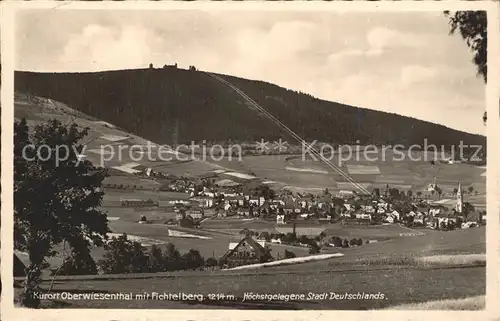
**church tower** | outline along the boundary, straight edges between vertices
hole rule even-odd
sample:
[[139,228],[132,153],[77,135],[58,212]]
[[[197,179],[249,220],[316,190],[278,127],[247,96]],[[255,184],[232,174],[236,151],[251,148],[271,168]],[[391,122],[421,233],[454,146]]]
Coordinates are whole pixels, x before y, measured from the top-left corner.
[[457,202],[456,207],[455,209],[457,213],[462,213],[463,207],[463,199],[461,185],[459,181],[459,183],[457,193]]

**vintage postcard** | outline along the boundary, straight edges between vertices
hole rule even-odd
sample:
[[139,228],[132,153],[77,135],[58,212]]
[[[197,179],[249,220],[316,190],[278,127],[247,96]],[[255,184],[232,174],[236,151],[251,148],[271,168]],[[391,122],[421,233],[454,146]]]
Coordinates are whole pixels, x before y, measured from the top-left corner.
[[487,166],[498,161],[489,140],[498,122],[499,11],[493,2],[397,3],[232,3],[228,2],[116,3],[9,2],[2,4],[2,305],[4,314],[32,318],[133,319],[147,318],[200,319],[329,319],[345,310],[347,318],[367,319],[366,311],[384,313],[383,318],[428,318],[427,311],[470,311],[452,318],[490,318],[498,308],[498,204],[495,186],[497,170]]

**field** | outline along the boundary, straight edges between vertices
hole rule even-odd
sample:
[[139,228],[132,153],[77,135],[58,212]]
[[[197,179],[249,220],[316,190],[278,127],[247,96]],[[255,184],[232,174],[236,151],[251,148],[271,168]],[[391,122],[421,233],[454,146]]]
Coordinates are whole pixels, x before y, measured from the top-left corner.
[[[285,155],[244,156],[240,159],[236,158],[216,160],[212,159],[202,160],[190,155],[167,153],[166,149],[160,151],[158,147],[147,140],[124,131],[112,125],[97,120],[73,110],[67,106],[49,99],[34,99],[24,95],[17,95],[15,105],[15,118],[26,117],[29,124],[36,124],[43,120],[54,118],[63,122],[74,121],[81,126],[90,128],[89,136],[85,139],[88,142],[84,158],[98,164],[114,169],[110,177],[106,179],[105,184],[122,185],[139,189],[157,189],[160,184],[152,180],[139,179],[132,174],[140,168],[152,167],[155,171],[181,176],[197,176],[218,170],[224,172],[218,176],[244,183],[250,180],[244,176],[251,173],[263,180],[272,181],[269,185],[276,189],[284,188],[304,192],[320,193],[326,188],[332,191],[352,189],[351,185],[335,171],[320,161],[308,157]],[[366,188],[383,188],[387,185],[405,190],[424,191],[435,179],[445,193],[451,192],[460,182],[465,190],[472,185],[474,193],[464,195],[465,200],[484,207],[486,185],[485,168],[467,164],[429,164],[432,156],[422,152],[405,152],[404,160],[396,151],[380,149],[377,154],[352,151],[350,157],[344,153],[338,153],[328,157],[355,180]]]
[[[449,193],[461,183],[464,188],[471,186],[480,194],[477,198],[485,198],[486,182],[484,174],[485,168],[468,164],[449,164],[437,163],[433,166],[428,162],[432,159],[424,153],[413,154],[411,158],[400,160],[391,151],[387,150],[376,155],[370,155],[367,160],[362,153],[345,160],[339,160],[339,156],[335,155],[331,161],[347,173],[356,181],[366,188],[384,188],[388,185],[405,190],[423,191],[436,179],[436,183],[442,187],[444,193]],[[333,191],[337,190],[352,189],[349,183],[331,168],[320,161],[307,157],[305,159],[300,156],[294,157],[283,155],[265,155],[261,156],[246,156],[240,161],[226,158],[216,163],[224,167],[243,172],[251,172],[261,178],[277,182],[278,187],[285,187],[296,190],[311,191],[328,188]]]
[[[426,236],[410,237],[395,237],[386,241],[347,249],[332,249],[332,253],[343,253],[343,257],[320,261],[252,270],[201,272],[177,272],[148,275],[138,275],[83,277],[59,277],[54,286],[54,292],[95,293],[130,293],[137,294],[157,292],[174,293],[178,292],[203,294],[224,293],[236,296],[230,302],[221,300],[215,301],[192,302],[117,300],[110,301],[86,300],[59,302],[63,307],[123,308],[128,307],[147,308],[239,308],[282,309],[370,309],[388,308],[409,303],[415,304],[433,300],[458,299],[485,294],[485,265],[477,255],[467,255],[473,253],[485,253],[485,228],[476,228],[446,232],[426,231]],[[383,300],[306,300],[289,302],[241,301],[245,292],[276,294],[314,293],[333,292],[340,294],[361,292],[382,293],[386,296]],[[205,253],[215,248],[228,246],[223,236],[200,230],[200,234],[213,236],[211,241],[167,238],[163,227],[152,225],[136,225],[133,234],[171,241],[180,248],[193,246]],[[424,257],[425,264],[415,264],[420,257]],[[455,260],[448,255],[464,255]],[[112,225],[118,230],[120,225]],[[437,260],[427,258],[437,256]]]
[[[321,261],[259,269],[254,271],[180,272],[150,276],[130,275],[118,280],[108,276],[69,278],[59,278],[55,283],[55,291],[96,292],[144,292],[227,293],[241,298],[245,292],[276,293],[369,292],[374,289],[385,294],[384,300],[314,300],[279,302],[258,301],[238,302],[204,300],[195,304],[197,308],[354,309],[375,309],[432,300],[457,299],[485,294],[485,266],[474,261],[448,261],[443,267],[412,265],[414,258],[444,255],[485,253],[485,228],[478,228],[445,232],[428,230],[421,232],[395,225],[379,226],[367,226],[323,224],[313,220],[297,224],[298,233],[319,233],[323,228],[327,235],[379,241],[375,243],[346,249],[328,248],[322,254],[343,253],[342,257]],[[339,174],[321,162],[288,155],[245,156],[241,161],[225,159],[215,162],[196,160],[152,160],[157,154],[153,151],[149,158],[138,160],[127,153],[117,154],[120,145],[148,146],[148,141],[108,124],[76,112],[64,105],[48,99],[41,99],[33,104],[27,97],[17,95],[15,118],[26,117],[31,125],[55,117],[66,123],[72,120],[83,126],[91,127],[85,159],[114,169],[106,184],[102,209],[108,212],[110,231],[117,234],[126,233],[147,247],[154,243],[162,247],[171,242],[183,253],[193,249],[199,250],[202,256],[220,258],[228,249],[229,243],[241,240],[240,230],[246,228],[256,231],[291,232],[291,227],[276,228],[274,221],[230,219],[207,219],[198,230],[166,226],[165,221],[175,218],[175,212],[164,208],[148,209],[122,208],[119,203],[124,199],[151,199],[165,206],[173,199],[188,199],[187,193],[158,192],[159,182],[134,176],[138,168],[150,167],[161,172],[182,176],[196,176],[219,170],[221,179],[225,178],[244,183],[252,175],[271,182],[273,188],[320,193],[326,188],[332,191],[352,189]],[[337,155],[331,160],[367,188],[391,186],[421,192],[435,179],[447,194],[460,182],[465,189],[472,185],[476,193],[466,193],[463,199],[479,207],[485,205],[485,168],[463,164],[430,164],[427,160],[415,161],[409,160],[395,161],[389,153],[375,161],[356,157],[342,162]],[[60,303],[72,307],[96,307],[187,308],[196,302],[153,301],[99,301],[81,300]],[[308,249],[283,245],[271,244],[272,256],[282,257],[285,250],[291,250],[299,257],[309,255]],[[102,257],[103,250],[95,248],[91,252],[96,261]],[[48,261],[56,268],[63,259],[59,256]],[[168,230],[186,233],[204,238],[183,237]],[[145,216],[154,224],[138,224],[141,215]],[[19,258],[27,264],[27,257],[21,254]],[[462,266],[455,266],[453,262],[463,262]],[[49,280],[43,284],[46,289],[49,285]],[[120,184],[128,188],[117,189]],[[214,213],[207,211],[209,217]]]
[[[74,308],[195,308],[268,309],[349,309],[361,310],[385,308],[411,302],[416,303],[444,299],[456,299],[485,294],[485,267],[436,269],[399,268],[317,271],[304,264],[302,272],[275,273],[265,270],[258,273],[230,274],[215,273],[199,274],[187,274],[180,276],[168,276],[148,279],[92,280],[71,280],[56,282],[54,292],[67,291],[77,293],[95,292],[112,293],[128,293],[139,294],[156,292],[165,293],[182,293],[201,294],[220,293],[234,295],[235,299],[227,300],[192,302],[160,301],[154,300],[116,300],[108,301],[90,300],[66,301],[63,306]],[[325,300],[321,299],[283,302],[269,301],[242,301],[245,292],[268,294],[328,293],[333,292],[340,294],[363,292],[384,294],[384,300]]]

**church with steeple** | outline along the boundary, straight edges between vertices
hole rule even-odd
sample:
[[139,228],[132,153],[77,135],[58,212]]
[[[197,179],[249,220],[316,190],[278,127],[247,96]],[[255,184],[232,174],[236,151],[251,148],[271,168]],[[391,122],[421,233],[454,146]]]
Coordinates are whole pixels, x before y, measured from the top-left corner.
[[462,213],[463,211],[463,198],[461,186],[461,183],[459,182],[456,198],[457,198],[457,202],[456,204],[455,211],[458,213]]

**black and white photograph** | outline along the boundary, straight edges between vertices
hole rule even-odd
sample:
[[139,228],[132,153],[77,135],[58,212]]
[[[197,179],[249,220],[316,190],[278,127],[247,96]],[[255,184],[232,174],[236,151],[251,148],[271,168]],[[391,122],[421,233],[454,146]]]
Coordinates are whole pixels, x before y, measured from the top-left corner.
[[273,5],[203,5],[193,2],[178,7],[125,9],[114,6],[93,9],[58,7],[15,10],[13,72],[13,119],[1,119],[13,123],[13,265],[14,307],[37,309],[394,310],[484,310],[486,302],[486,230],[489,223],[498,224],[499,213],[487,212],[487,86],[491,86],[487,65],[488,22],[499,12],[487,7],[460,11],[452,6],[422,10],[386,10],[371,5],[372,10],[335,10],[335,4],[315,10],[313,6]]

